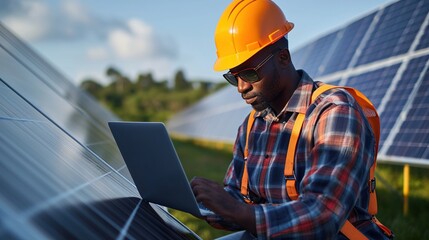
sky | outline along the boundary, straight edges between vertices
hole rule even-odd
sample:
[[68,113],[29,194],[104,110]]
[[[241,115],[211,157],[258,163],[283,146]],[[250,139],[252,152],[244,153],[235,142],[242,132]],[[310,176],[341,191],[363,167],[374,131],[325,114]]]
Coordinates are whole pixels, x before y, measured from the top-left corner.
[[[69,79],[77,85],[85,79],[91,78],[103,84],[109,81],[105,74],[107,67],[114,67],[132,80],[140,73],[150,73],[158,80],[170,80],[178,70],[183,70],[186,78],[192,80],[222,81],[221,73],[213,71],[213,65],[216,59],[214,33],[218,19],[231,0],[68,0],[0,0],[0,22],[26,42],[38,53]],[[288,35],[290,48],[292,52],[324,34],[343,26],[393,1],[386,0],[273,0],[284,12],[287,19],[296,25]]]

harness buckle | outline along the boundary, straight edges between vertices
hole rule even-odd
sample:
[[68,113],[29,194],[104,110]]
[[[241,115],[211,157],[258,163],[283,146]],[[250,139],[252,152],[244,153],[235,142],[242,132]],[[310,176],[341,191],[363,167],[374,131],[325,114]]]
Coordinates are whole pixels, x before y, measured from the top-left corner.
[[291,180],[296,180],[295,174],[291,175],[286,175],[284,176],[286,181]]
[[370,193],[373,193],[375,191],[376,187],[376,179],[375,177],[369,181],[369,189]]

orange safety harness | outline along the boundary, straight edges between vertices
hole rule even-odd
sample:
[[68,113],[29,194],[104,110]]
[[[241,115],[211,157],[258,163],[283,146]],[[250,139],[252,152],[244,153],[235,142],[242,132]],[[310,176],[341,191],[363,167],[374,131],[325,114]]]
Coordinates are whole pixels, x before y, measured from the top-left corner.
[[[286,187],[287,193],[290,199],[294,200],[298,200],[298,193],[296,187],[296,180],[294,172],[295,151],[305,117],[305,114],[299,113],[295,121],[290,138],[287,152],[285,162],[284,174],[286,182]],[[367,97],[356,89],[348,87],[340,87],[342,88],[347,90],[358,102],[371,126],[376,138],[376,149],[378,149],[378,145],[380,134],[380,128],[379,117],[375,108]],[[375,153],[373,164],[370,169],[369,181],[368,181],[370,193],[368,211],[373,217],[372,219],[389,238],[393,237],[391,230],[386,227],[377,220],[375,216],[377,212],[377,202],[375,190],[375,181],[376,155]],[[241,193],[243,196],[246,203],[252,203],[249,194],[248,183],[249,181],[247,167],[247,159],[249,154],[248,145],[249,134],[253,125],[255,110],[252,110],[248,119],[246,141],[244,152],[244,169],[241,184]],[[340,231],[349,239],[368,239],[356,228],[347,219]],[[310,104],[314,102],[320,94],[328,90],[339,87],[339,86],[324,84],[316,89],[313,93]]]

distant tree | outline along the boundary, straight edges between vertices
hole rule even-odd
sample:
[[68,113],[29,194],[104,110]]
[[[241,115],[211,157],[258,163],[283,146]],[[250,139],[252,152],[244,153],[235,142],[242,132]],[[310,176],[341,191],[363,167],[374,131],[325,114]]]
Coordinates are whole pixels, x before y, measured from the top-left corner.
[[122,75],[116,68],[112,67],[108,67],[108,69],[106,71],[106,75],[110,77],[114,77],[115,78],[119,76],[123,76]]
[[170,81],[164,79],[156,80],[151,73],[139,74],[133,82],[125,76],[115,67],[108,67],[105,72],[110,80],[110,84],[103,86],[92,79],[85,79],[81,84],[81,88],[87,91],[123,119],[139,121],[167,121],[172,115],[196,102],[200,99],[218,89],[226,85],[225,81],[221,83],[214,83],[205,81],[201,79],[190,81],[186,80],[183,70],[178,70],[174,76],[174,86],[169,85]]
[[169,91],[168,80],[164,80],[156,82],[157,89],[166,92],[164,91]]
[[130,91],[132,89],[131,82],[127,77],[122,75],[118,70],[112,67],[110,67],[106,70],[106,74],[111,80],[111,85],[117,93],[122,94],[123,94]]
[[102,90],[103,90],[103,86],[94,80],[92,79],[86,79],[82,81],[80,85],[80,88],[84,90],[96,98],[99,98]]
[[138,90],[142,90],[149,89],[155,86],[156,84],[155,79],[154,81],[152,74],[150,73],[146,73],[148,74],[139,74],[137,78],[136,85],[135,83],[137,91]]
[[186,90],[191,89],[192,85],[187,81],[182,70],[178,70],[175,75],[174,80],[174,89],[177,90]]

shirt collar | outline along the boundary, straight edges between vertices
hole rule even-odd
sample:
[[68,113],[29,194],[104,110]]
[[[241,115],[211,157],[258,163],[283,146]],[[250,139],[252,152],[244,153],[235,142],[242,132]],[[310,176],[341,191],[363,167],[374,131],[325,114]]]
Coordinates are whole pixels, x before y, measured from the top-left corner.
[[297,88],[281,112],[275,117],[274,113],[271,108],[268,108],[256,113],[254,117],[264,117],[265,120],[276,120],[281,119],[285,116],[287,112],[305,113],[310,103],[313,89],[314,85],[314,81],[311,78],[305,71],[301,70],[296,70],[301,77],[300,81]]
[[298,72],[301,76],[301,78],[298,86],[282,111],[283,112],[292,112],[305,113],[310,103],[314,85],[314,82],[306,72],[302,70],[298,70]]

